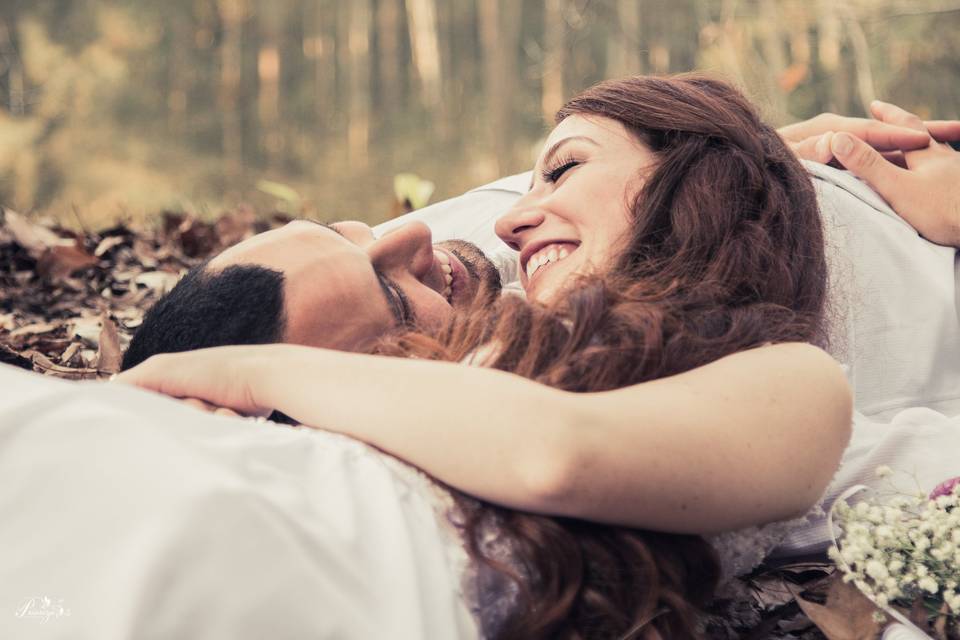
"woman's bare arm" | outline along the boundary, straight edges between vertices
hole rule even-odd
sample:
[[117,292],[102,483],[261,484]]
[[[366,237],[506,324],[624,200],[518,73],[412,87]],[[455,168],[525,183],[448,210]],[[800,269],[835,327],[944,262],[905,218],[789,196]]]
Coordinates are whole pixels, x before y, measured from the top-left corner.
[[306,424],[351,435],[412,463],[450,485],[484,499],[518,509],[668,531],[705,533],[771,521],[799,514],[814,503],[834,473],[850,432],[851,396],[840,368],[822,351],[804,344],[781,344],[736,354],[684,374],[611,392],[580,394],[559,391],[504,372],[449,363],[376,357],[285,345],[230,347],[156,357],[121,376],[121,380],[180,397],[190,396],[249,413],[275,408]]

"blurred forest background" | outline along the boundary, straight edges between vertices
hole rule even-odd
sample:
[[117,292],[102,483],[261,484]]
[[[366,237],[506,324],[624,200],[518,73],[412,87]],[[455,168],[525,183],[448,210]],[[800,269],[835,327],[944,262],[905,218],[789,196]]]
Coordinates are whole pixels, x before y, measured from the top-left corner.
[[0,203],[21,211],[52,214],[68,225],[94,227],[171,208],[211,215],[244,202],[261,211],[279,209],[326,219],[353,218],[376,222],[392,215],[395,174],[412,171],[437,185],[433,201],[529,166],[556,109],[575,92],[603,78],[628,74],[706,70],[738,82],[777,125],[829,110],[858,116],[875,96],[892,101],[930,117],[960,117],[960,0],[0,0]]

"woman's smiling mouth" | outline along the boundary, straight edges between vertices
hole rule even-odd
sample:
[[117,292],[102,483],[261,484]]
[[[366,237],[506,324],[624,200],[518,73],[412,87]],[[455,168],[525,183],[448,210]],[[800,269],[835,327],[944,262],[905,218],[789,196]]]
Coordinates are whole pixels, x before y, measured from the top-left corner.
[[535,276],[556,263],[564,260],[578,248],[579,243],[568,241],[554,241],[540,246],[528,255],[521,254],[520,263],[521,270],[528,284]]

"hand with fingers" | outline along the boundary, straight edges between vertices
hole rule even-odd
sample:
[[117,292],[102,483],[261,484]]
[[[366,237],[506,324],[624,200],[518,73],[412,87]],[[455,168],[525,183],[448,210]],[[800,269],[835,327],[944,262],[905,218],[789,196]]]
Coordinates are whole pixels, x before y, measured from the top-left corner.
[[135,367],[116,376],[116,382],[129,384],[181,399],[193,406],[204,410],[222,414],[267,417],[271,412],[273,407],[263,405],[258,401],[257,392],[260,388],[264,361],[269,359],[273,353],[283,353],[287,345],[254,345],[217,347],[186,352],[157,354]]
[[904,148],[902,152],[903,166],[891,161],[865,140],[848,132],[838,132],[829,137],[829,153],[845,168],[868,184],[884,198],[896,212],[916,229],[922,237],[937,244],[960,247],[960,154],[947,143],[960,140],[960,121],[923,121],[917,116],[891,104],[875,101],[871,106],[871,114],[882,124],[911,129],[930,137],[928,144],[922,147]]
[[[780,128],[778,132],[801,159],[827,164],[832,160],[831,141],[835,134],[843,132],[853,135],[882,153],[898,153],[904,151],[924,148],[930,143],[931,132],[897,123],[865,118],[846,117],[830,113],[823,113],[811,119]],[[935,130],[939,123],[930,123]]]

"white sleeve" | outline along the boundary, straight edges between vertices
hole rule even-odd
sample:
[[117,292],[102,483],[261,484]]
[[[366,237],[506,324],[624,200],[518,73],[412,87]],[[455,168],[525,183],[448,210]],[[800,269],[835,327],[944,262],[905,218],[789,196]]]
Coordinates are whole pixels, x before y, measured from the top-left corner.
[[117,640],[123,638],[203,638],[207,639],[432,637],[476,638],[476,627],[461,591],[462,566],[454,561],[460,543],[451,541],[431,497],[371,447],[339,435],[205,414],[166,398],[121,385],[64,382],[0,365],[0,600],[0,638]]

